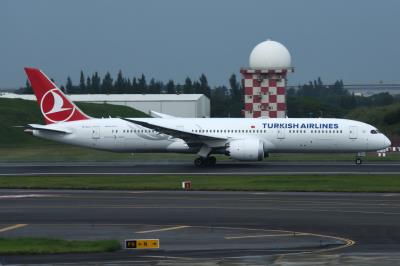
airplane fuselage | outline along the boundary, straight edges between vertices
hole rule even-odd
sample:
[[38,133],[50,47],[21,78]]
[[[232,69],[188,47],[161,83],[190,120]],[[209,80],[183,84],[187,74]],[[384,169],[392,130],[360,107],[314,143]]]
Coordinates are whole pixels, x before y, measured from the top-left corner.
[[[135,118],[136,121],[145,121],[162,126],[166,126],[180,131],[224,139],[226,144],[232,140],[243,139],[259,139],[263,145],[264,152],[355,152],[374,151],[385,148],[391,144],[389,140],[372,126],[362,122],[344,119],[310,118],[257,119],[241,118],[145,118],[139,119]],[[33,130],[34,135],[43,138],[70,144],[104,150],[120,152],[168,152],[197,153],[201,146],[189,145],[184,140],[164,134],[148,128],[117,118],[104,118],[58,123],[46,126],[53,128],[58,128],[70,131],[72,134],[61,134],[39,130]],[[215,148],[213,153],[224,153],[221,149]]]

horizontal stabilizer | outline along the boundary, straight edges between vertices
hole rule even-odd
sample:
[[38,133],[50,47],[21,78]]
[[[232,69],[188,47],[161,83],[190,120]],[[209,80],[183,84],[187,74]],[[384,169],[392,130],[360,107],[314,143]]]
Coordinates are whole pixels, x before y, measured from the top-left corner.
[[29,130],[38,130],[50,132],[65,134],[71,134],[72,132],[68,130],[59,128],[60,127],[52,127],[47,125],[33,124],[28,124],[25,128]]

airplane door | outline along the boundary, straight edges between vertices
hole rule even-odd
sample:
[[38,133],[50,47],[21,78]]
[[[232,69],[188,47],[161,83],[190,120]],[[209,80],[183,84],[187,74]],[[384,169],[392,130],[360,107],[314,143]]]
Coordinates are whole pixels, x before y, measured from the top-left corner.
[[96,127],[92,127],[92,139],[99,139],[100,137],[100,127],[98,126],[94,126]]
[[277,138],[280,139],[284,139],[285,137],[285,129],[283,128],[278,128],[277,131]]
[[349,138],[352,139],[357,139],[357,134],[358,136],[357,131],[357,126],[350,126],[349,129]]

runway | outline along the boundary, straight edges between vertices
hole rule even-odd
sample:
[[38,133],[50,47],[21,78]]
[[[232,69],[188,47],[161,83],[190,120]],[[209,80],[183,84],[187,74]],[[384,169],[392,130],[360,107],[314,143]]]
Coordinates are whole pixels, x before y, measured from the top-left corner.
[[400,236],[400,194],[387,193],[288,193],[256,192],[138,191],[83,191],[61,190],[0,190],[0,236],[36,236],[59,237],[70,239],[81,239],[116,238],[122,241],[126,237],[160,238],[162,250],[141,252],[124,251],[112,253],[89,254],[72,256],[64,255],[38,256],[0,256],[0,263],[65,263],[106,262],[112,265],[119,263],[129,265],[230,265],[280,265],[304,262],[304,265],[321,265],[328,262],[333,266],[332,257],[340,264],[350,261],[352,265],[395,265],[400,256],[399,252]]
[[281,175],[288,174],[292,175],[296,174],[321,174],[325,175],[334,174],[400,174],[400,163],[394,162],[365,162],[361,165],[356,165],[352,162],[275,162],[248,163],[238,162],[220,162],[215,167],[195,168],[191,162],[185,162],[152,161],[150,162],[106,162],[84,163],[0,163],[0,175],[105,175],[109,174],[118,175],[166,175],[170,174],[187,175],[202,175],[206,174],[215,175]]

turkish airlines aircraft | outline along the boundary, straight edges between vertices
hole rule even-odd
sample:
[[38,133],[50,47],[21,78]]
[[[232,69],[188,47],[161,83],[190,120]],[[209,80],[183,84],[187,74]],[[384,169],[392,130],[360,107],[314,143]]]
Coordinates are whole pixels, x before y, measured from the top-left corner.
[[179,118],[154,112],[152,113],[159,118],[92,118],[85,114],[39,69],[31,68],[25,68],[26,73],[35,94],[45,121],[47,125],[29,124],[26,132],[42,138],[69,144],[103,150],[119,152],[150,152],[196,153],[200,156],[194,160],[195,166],[215,165],[216,159],[210,154],[224,154],[235,160],[244,161],[260,161],[270,153],[279,152],[352,152],[357,153],[356,163],[361,164],[361,156],[367,151],[375,151],[389,147],[391,143],[389,139],[372,126],[361,122],[343,119],[312,118]]

